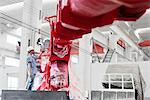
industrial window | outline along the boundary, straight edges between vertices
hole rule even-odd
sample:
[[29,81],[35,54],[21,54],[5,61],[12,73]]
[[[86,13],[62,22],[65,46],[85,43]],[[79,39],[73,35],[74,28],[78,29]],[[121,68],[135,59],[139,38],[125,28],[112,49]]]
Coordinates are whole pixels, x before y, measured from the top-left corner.
[[6,39],[7,43],[8,43],[16,46],[18,43],[19,40],[20,42],[20,38],[16,37],[12,35],[7,35],[7,41]]
[[18,89],[18,77],[10,76],[8,76],[8,89],[14,90]]
[[20,62],[19,59],[14,58],[10,57],[5,57],[5,65],[9,66],[18,67],[19,67]]

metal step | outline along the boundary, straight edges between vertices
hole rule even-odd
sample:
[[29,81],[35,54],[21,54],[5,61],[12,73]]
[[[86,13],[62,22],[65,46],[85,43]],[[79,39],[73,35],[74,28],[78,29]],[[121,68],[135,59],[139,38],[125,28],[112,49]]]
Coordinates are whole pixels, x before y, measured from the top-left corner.
[[103,62],[110,62],[113,54],[115,52],[112,50],[108,49],[108,50],[103,60]]
[[69,100],[67,96],[67,93],[63,91],[49,92],[51,91],[33,91],[19,90],[2,90],[2,100]]

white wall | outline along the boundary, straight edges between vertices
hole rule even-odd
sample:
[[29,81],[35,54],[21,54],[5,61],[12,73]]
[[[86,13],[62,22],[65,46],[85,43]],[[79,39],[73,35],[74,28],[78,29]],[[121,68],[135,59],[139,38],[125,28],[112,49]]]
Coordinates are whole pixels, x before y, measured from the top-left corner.
[[9,35],[7,34],[12,35],[14,34],[10,34],[13,32],[11,31],[9,31],[10,33],[6,33],[8,32],[2,31],[4,32],[0,32],[0,90],[5,89],[9,88],[8,87],[8,76],[13,75],[15,74],[17,78],[18,77],[17,73],[19,72],[19,67],[17,67],[9,66],[5,65],[5,57],[10,57],[19,59],[19,55],[16,51],[16,46],[9,43],[7,43],[7,35]]
[[[8,76],[15,74],[17,74],[19,71],[17,67],[0,67],[0,90],[4,89],[8,89]],[[18,76],[19,75],[15,76],[18,77]]]

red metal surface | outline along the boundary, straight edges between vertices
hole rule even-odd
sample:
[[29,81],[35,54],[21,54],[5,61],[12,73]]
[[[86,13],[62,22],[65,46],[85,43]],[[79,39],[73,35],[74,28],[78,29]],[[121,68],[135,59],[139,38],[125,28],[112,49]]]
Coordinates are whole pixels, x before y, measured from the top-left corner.
[[[104,47],[103,47],[100,45],[94,42],[93,47],[93,52],[96,53],[103,54],[104,52]],[[95,47],[94,48],[94,46],[95,46]]]
[[73,42],[72,45],[71,49],[71,53],[69,54],[74,55],[79,55],[79,42]]
[[144,11],[146,7],[148,7],[149,3],[148,5],[149,0],[68,0],[71,7],[73,13],[80,16],[91,17],[93,17],[105,14],[110,12],[114,10],[115,9],[122,8],[120,9],[126,11],[124,12],[119,12],[122,13],[127,13],[127,12],[131,14],[134,14],[138,12],[138,13],[142,11],[143,9]]
[[150,40],[145,40],[141,42],[138,44],[138,45],[142,47],[145,47],[150,46]]
[[125,42],[123,40],[119,39],[117,42],[117,44],[121,46],[121,47],[125,49],[126,47]]

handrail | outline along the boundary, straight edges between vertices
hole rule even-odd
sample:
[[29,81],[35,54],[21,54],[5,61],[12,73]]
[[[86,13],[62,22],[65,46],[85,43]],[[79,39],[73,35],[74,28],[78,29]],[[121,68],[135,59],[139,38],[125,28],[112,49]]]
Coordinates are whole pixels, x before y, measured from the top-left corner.
[[92,40],[94,47],[94,48],[96,51],[96,55],[98,59],[98,60],[100,64],[100,57],[98,55],[98,51],[96,47],[96,45]]
[[113,53],[116,53],[123,58],[129,61],[132,61],[126,57],[125,57],[119,53],[115,50],[109,47],[101,42],[100,42],[96,40],[93,38],[91,39],[94,39],[94,41],[95,41],[101,44],[105,47],[113,51],[115,52]]
[[[104,62],[110,50],[108,48],[106,55],[105,53],[105,58],[104,56],[103,62]],[[115,50],[114,48],[114,52],[113,50],[110,58],[111,61],[111,59],[113,55]],[[109,62],[110,62],[110,61],[109,61]]]
[[103,60],[103,62],[104,62],[109,51],[109,49],[108,49]]

